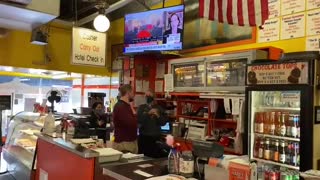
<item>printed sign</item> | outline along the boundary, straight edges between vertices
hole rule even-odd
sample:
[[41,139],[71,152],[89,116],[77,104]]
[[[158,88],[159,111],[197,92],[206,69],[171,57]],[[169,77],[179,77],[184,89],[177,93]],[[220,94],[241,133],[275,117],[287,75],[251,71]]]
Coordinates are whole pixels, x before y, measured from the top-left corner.
[[268,0],[269,15],[269,19],[273,18],[281,16],[280,15],[280,0]]
[[282,0],[281,9],[281,15],[286,15],[295,13],[303,11],[305,11],[305,0]]
[[290,103],[295,102],[299,102],[300,100],[300,92],[298,91],[296,92],[292,91],[294,92],[290,91],[286,92],[287,91],[282,91],[284,92],[281,92],[280,98],[281,102],[286,102]]
[[264,84],[307,84],[308,82],[308,63],[306,62],[298,62],[294,63],[289,63],[258,65],[247,66],[247,84],[249,85]]
[[270,19],[266,21],[262,27],[262,28],[264,28],[259,30],[259,34],[258,38],[259,42],[266,42],[275,41],[279,40],[280,36],[280,19],[278,18],[274,18],[276,19]]
[[320,35],[318,36],[311,36],[306,38],[306,51],[319,51],[320,49]]
[[97,32],[93,30],[82,28],[78,28],[74,27],[73,30],[72,51],[72,64],[82,65],[86,65],[99,66],[105,67],[106,63],[106,34],[104,33]]
[[296,38],[305,36],[305,13],[298,13],[300,14],[296,14],[282,17],[281,28],[281,39],[285,39]]
[[320,11],[318,8],[317,10],[309,11],[307,13],[307,26],[306,24],[307,29],[306,34],[307,32],[307,36],[318,35],[320,34]]
[[307,10],[313,9],[320,8],[320,1],[318,0],[307,0]]

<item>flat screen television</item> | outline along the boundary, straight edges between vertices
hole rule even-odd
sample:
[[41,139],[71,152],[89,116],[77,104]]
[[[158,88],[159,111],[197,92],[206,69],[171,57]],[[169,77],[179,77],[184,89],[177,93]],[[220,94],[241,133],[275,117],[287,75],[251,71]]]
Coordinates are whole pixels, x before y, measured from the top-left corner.
[[184,5],[180,5],[171,7],[153,10],[131,14],[125,15],[125,21],[124,44],[124,54],[139,53],[149,51],[160,51],[181,50],[183,43],[182,36],[183,38]]

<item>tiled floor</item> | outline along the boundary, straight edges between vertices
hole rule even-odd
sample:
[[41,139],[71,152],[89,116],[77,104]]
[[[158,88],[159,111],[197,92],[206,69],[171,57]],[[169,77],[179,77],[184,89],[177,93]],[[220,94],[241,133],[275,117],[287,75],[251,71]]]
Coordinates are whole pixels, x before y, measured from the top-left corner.
[[0,180],[15,180],[12,176],[7,173],[6,174],[0,175]]

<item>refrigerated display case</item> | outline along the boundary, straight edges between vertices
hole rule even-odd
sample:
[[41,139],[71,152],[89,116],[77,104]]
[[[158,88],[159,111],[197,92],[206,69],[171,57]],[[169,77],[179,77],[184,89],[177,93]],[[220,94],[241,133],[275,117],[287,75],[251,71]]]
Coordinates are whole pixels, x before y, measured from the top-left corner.
[[313,101],[314,93],[314,67],[315,61],[311,60],[292,60],[283,62],[263,64],[255,64],[247,66],[247,73],[246,104],[246,108],[248,122],[246,131],[248,132],[248,150],[250,159],[258,162],[260,169],[258,172],[262,173],[266,176],[272,176],[279,177],[280,175],[289,176],[293,178],[298,178],[300,171],[305,171],[313,168],[313,109],[314,105]]
[[268,55],[268,51],[256,50],[242,52],[225,54],[221,54],[206,56],[199,57],[183,58],[171,60],[169,62],[168,68],[170,69],[167,71],[172,73],[174,78],[174,91],[179,92],[187,91],[204,92],[220,91],[239,92],[245,92],[245,77],[246,65],[253,60],[260,59],[267,59]]

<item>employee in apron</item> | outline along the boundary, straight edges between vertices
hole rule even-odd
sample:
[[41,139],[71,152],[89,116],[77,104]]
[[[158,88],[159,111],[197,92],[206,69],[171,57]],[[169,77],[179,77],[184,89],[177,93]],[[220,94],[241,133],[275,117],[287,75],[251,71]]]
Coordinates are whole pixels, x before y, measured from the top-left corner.
[[150,88],[145,94],[145,104],[139,106],[137,114],[138,118],[139,130],[139,137],[138,141],[139,149],[139,153],[143,154],[147,156],[157,158],[160,154],[159,152],[160,150],[157,145],[157,141],[160,141],[161,133],[161,126],[165,125],[168,119],[164,111],[159,105],[155,104],[154,99],[154,94],[153,92]]

